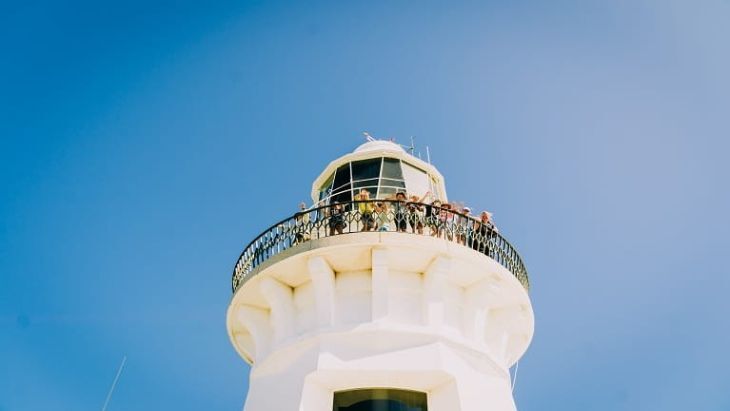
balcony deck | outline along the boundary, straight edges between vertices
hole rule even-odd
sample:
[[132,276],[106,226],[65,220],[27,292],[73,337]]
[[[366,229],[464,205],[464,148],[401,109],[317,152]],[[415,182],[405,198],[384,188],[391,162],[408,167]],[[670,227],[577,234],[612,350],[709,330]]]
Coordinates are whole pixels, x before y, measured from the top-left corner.
[[511,272],[527,291],[529,287],[529,280],[526,268],[516,249],[500,234],[473,217],[454,212],[450,210],[421,203],[386,200],[370,200],[333,204],[311,209],[298,213],[275,224],[255,238],[243,251],[239,257],[234,268],[232,278],[232,288],[234,293],[247,281],[257,273],[260,266],[271,258],[287,250],[311,241],[329,237],[365,232],[395,232],[421,236],[440,238],[490,257]]

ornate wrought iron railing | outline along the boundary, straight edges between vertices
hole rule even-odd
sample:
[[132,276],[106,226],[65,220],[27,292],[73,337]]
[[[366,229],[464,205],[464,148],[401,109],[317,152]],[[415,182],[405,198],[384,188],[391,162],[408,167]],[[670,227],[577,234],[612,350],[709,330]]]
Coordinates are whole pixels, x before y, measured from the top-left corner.
[[492,258],[511,272],[525,288],[529,290],[529,279],[524,263],[515,248],[490,225],[482,224],[478,219],[444,208],[422,203],[388,200],[368,200],[333,204],[305,210],[275,224],[258,236],[243,250],[233,270],[232,287],[234,293],[251,276],[253,271],[265,261],[287,249],[311,240],[333,236],[368,231],[398,232],[443,238],[463,245]]

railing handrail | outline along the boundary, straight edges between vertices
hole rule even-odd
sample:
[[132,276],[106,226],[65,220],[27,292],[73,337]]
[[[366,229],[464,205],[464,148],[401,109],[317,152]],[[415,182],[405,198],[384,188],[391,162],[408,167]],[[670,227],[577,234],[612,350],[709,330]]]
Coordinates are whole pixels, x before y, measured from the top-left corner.
[[[425,235],[422,230],[428,225],[431,236],[444,234],[449,240],[455,240],[467,247],[467,239],[473,249],[488,255],[510,271],[521,282],[525,289],[529,289],[529,281],[524,262],[514,246],[492,226],[482,230],[483,223],[478,218],[444,207],[415,201],[370,199],[338,202],[302,210],[273,224],[256,237],[243,249],[234,266],[232,278],[233,293],[250,278],[248,274],[265,261],[284,250],[312,239],[304,237],[305,230],[295,230],[308,224],[308,237],[316,232],[318,238],[367,231],[384,231],[375,229],[375,219],[381,220],[383,215],[394,221],[397,226],[393,230],[386,228],[388,232],[398,231],[407,233],[407,226],[411,225],[414,235],[416,231],[416,225],[420,226],[418,235]],[[371,210],[370,223],[374,226],[369,230],[359,230],[368,213],[360,213],[359,204],[370,203],[369,207],[375,208],[375,204],[389,204],[386,211]],[[257,243],[283,227],[288,233],[282,232],[277,234],[287,234],[273,243],[256,247]],[[342,209],[337,220],[332,219],[331,211],[340,205]],[[271,255],[256,260],[258,250],[263,250]],[[332,226],[333,221],[341,222],[343,227],[336,231]],[[252,258],[251,264],[245,268],[242,264],[245,257]],[[410,214],[409,206],[415,206],[418,213]],[[302,224],[297,222],[306,215],[309,221]],[[355,224],[357,230],[353,231],[351,226],[345,220]],[[282,248],[274,253],[272,247]],[[430,215],[426,215],[427,209],[431,210]],[[343,233],[345,226],[349,230]],[[480,231],[475,234],[474,228]],[[316,219],[313,224],[312,217]],[[405,226],[406,230],[400,230]]]

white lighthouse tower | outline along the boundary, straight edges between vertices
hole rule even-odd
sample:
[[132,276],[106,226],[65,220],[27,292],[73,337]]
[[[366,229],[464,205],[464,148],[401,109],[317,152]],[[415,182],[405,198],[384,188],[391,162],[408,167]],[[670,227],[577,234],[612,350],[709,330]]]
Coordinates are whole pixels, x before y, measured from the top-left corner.
[[245,248],[233,270],[233,297],[227,313],[227,329],[234,348],[252,367],[244,411],[508,411],[516,409],[512,396],[509,368],[523,355],[533,336],[534,318],[528,293],[527,273],[518,252],[491,225],[438,205],[448,203],[444,180],[436,168],[405,152],[398,144],[378,140],[368,142],[330,163],[312,185],[313,206],[271,226]]

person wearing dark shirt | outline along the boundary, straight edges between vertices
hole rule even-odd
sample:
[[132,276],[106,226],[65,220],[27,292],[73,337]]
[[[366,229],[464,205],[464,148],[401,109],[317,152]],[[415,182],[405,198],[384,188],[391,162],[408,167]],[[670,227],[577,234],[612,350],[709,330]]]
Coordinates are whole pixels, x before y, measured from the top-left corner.
[[329,208],[329,226],[330,230],[329,235],[331,236],[335,235],[335,231],[338,234],[342,234],[345,227],[344,212],[345,212],[342,204],[336,203]]
[[407,198],[405,192],[398,192],[395,197],[395,203],[394,201],[393,206],[395,213],[395,220],[396,230],[399,232],[406,232],[407,228],[407,211],[406,200]]
[[493,258],[493,247],[492,240],[493,234],[498,232],[498,230],[494,224],[492,218],[492,212],[484,211],[480,214],[480,218],[476,229],[477,237],[474,242],[472,247],[485,254]]

